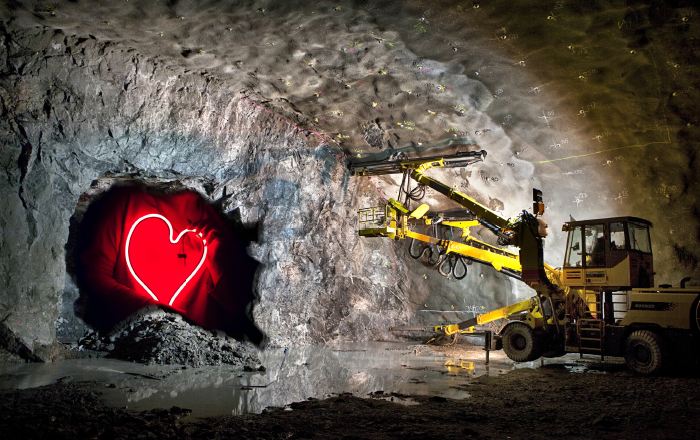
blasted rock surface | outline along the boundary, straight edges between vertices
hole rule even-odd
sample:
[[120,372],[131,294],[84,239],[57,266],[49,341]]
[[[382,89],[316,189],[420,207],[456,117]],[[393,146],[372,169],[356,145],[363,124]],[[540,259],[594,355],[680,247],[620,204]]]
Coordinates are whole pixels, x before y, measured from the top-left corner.
[[[3,284],[0,312],[9,328],[33,352],[53,343],[66,272],[64,247],[68,237],[68,225],[79,198],[104,173],[131,175],[144,180],[177,181],[218,203],[226,213],[236,209],[244,225],[258,225],[261,232],[251,254],[264,264],[259,276],[260,305],[255,311],[255,319],[274,344],[305,343],[339,338],[373,338],[375,329],[388,327],[407,309],[397,306],[397,287],[374,290],[361,269],[351,277],[350,250],[357,239],[354,229],[355,189],[341,155],[314,136],[309,137],[231,92],[213,77],[165,68],[159,62],[90,38],[71,37],[51,30],[36,30],[4,35],[5,42],[0,49],[3,147],[0,152],[6,173],[0,174],[0,195],[5,206],[0,215],[2,236],[0,276]],[[348,290],[375,296],[367,300],[372,308],[353,308]],[[394,312],[379,314],[375,305],[388,302]]]

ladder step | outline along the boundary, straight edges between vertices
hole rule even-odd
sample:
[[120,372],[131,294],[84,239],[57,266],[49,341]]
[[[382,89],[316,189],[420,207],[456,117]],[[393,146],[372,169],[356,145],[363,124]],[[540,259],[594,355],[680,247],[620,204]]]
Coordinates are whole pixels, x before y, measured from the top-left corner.
[[599,338],[586,338],[580,337],[582,338],[578,338],[582,341],[595,341],[599,342],[602,340]]

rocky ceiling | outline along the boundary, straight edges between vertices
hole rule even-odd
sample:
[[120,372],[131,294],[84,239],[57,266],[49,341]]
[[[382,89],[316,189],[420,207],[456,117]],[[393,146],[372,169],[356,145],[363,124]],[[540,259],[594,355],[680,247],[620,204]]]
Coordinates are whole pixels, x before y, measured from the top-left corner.
[[[1,200],[0,221],[0,310],[4,339],[28,347],[38,358],[51,359],[57,342],[73,339],[84,327],[73,311],[79,293],[70,270],[69,225],[91,195],[103,190],[114,179],[132,179],[148,183],[176,182],[197,191],[246,226],[258,225],[258,235],[248,252],[261,263],[258,275],[255,320],[276,345],[389,338],[388,325],[451,321],[531,295],[528,289],[488,268],[472,266],[465,280],[447,279],[407,256],[406,243],[356,237],[357,208],[377,205],[397,193],[398,178],[355,178],[347,170],[348,161],[384,158],[394,153],[427,154],[482,149],[489,152],[485,162],[460,170],[434,171],[434,175],[510,217],[529,206],[532,186],[544,191],[552,237],[547,242],[546,261],[560,266],[564,247],[560,224],[568,220],[633,214],[653,221],[656,283],[676,283],[685,276],[697,275],[699,226],[697,173],[700,15],[690,1],[465,1],[242,1],[75,0],[50,2],[8,1],[0,5]],[[455,207],[431,193],[425,198],[434,210]]]

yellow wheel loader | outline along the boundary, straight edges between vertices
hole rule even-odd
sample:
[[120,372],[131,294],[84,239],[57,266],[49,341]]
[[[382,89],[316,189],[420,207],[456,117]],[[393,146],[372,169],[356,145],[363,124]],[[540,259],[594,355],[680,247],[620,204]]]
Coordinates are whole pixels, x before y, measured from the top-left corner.
[[[427,257],[443,275],[453,274],[458,280],[466,276],[468,263],[479,262],[524,282],[537,292],[534,297],[455,324],[433,326],[432,330],[444,335],[473,332],[475,326],[505,322],[498,330],[496,348],[502,347],[510,359],[523,362],[571,353],[624,357],[629,368],[641,374],[656,374],[666,365],[689,362],[697,365],[700,351],[700,288],[685,287],[686,278],[678,289],[667,285],[654,287],[652,248],[648,232],[652,222],[636,217],[622,217],[566,222],[562,228],[568,235],[563,265],[558,269],[543,262],[544,239],[547,235],[547,224],[541,217],[545,211],[541,191],[533,189],[533,212],[524,211],[512,219],[505,218],[452,187],[426,175],[431,168],[468,166],[484,160],[486,151],[467,151],[455,155],[418,158],[394,157],[387,160],[349,164],[355,176],[366,176],[403,173],[398,200],[390,199],[385,206],[360,209],[359,214],[359,235],[365,237],[384,237],[396,240],[411,239],[409,254],[414,258]],[[464,206],[461,217],[430,213],[427,204],[410,209],[411,202],[421,200],[427,187]],[[468,229],[478,223],[497,235],[499,246],[514,246],[518,252],[485,243],[471,236]],[[462,229],[462,243],[438,236],[438,227],[457,227]],[[427,243],[428,247],[415,251],[415,241]],[[432,228],[432,234],[424,234],[426,228]],[[417,329],[395,327],[391,330]],[[411,179],[419,185],[411,188]]]

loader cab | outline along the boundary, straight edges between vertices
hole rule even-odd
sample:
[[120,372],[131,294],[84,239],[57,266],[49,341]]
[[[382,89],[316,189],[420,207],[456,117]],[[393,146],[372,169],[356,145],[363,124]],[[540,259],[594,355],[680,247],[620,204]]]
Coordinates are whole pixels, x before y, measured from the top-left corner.
[[563,284],[570,287],[604,288],[604,290],[623,290],[631,288],[645,288],[653,286],[653,263],[649,229],[653,225],[649,221],[634,217],[617,217],[612,218],[566,222],[561,230],[568,232],[568,236],[563,271]]

